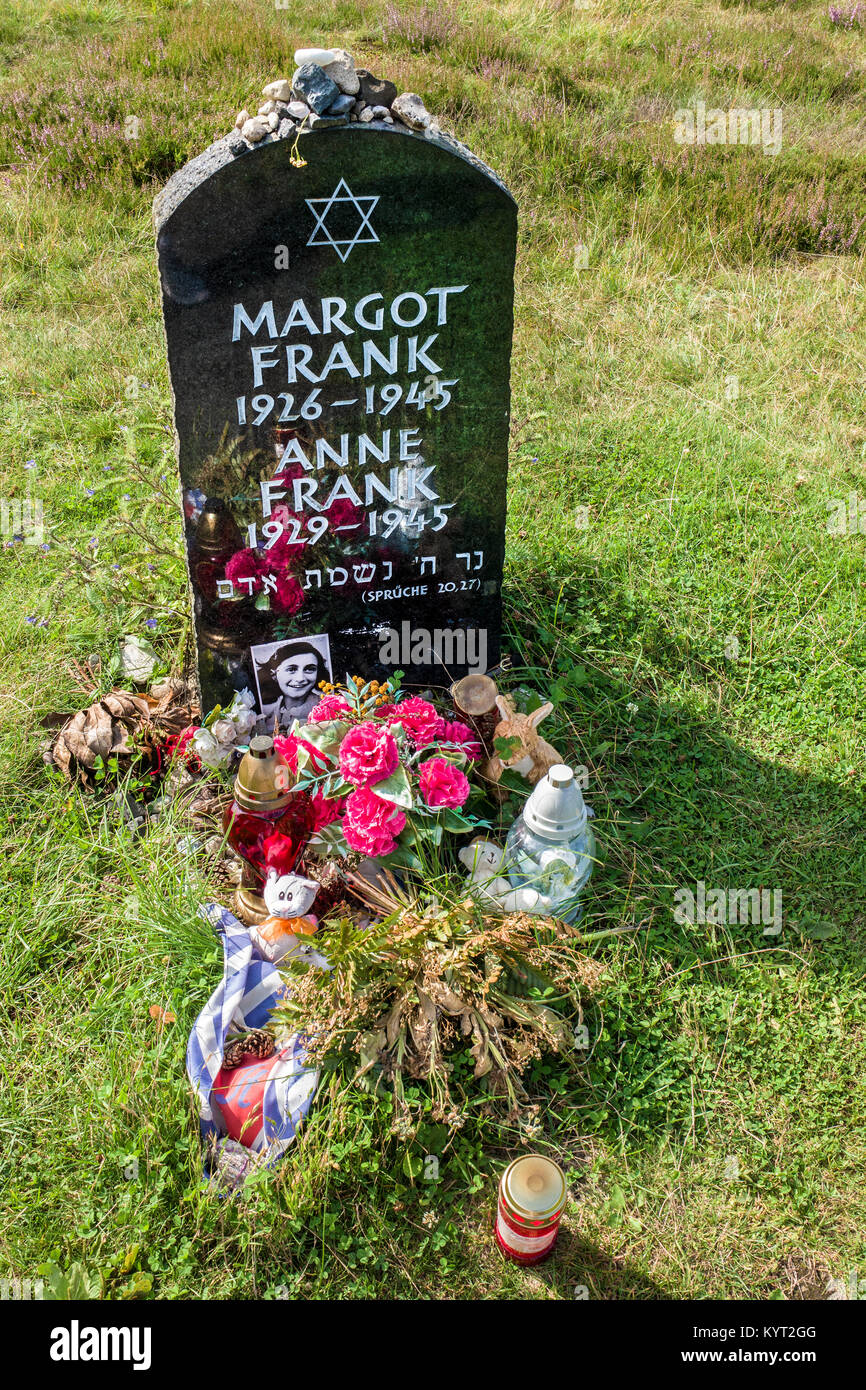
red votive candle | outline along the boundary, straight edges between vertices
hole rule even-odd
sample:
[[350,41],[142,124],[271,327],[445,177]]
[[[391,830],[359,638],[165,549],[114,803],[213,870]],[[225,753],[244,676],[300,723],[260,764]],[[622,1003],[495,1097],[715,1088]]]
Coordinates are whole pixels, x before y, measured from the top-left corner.
[[565,1177],[556,1163],[540,1155],[527,1155],[513,1161],[503,1173],[499,1186],[497,1219],[495,1230],[496,1241],[503,1253],[514,1262],[524,1265],[539,1263],[550,1255],[555,1244],[566,1197]]

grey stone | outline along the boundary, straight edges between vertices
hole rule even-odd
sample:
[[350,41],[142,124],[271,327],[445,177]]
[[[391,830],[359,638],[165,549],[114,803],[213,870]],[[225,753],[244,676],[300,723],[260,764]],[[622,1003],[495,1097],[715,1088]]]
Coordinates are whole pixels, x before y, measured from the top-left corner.
[[352,110],[354,106],[354,98],[347,94],[340,94],[328,109],[327,115],[348,115]]
[[281,120],[276,133],[279,139],[285,139],[290,136],[294,137],[297,131],[297,127],[293,121],[286,117]]
[[334,115],[329,111],[323,114],[311,113],[308,124],[310,129],[324,129],[346,125],[348,122],[348,113]]
[[382,120],[391,116],[388,107],[383,105],[374,105],[369,108],[371,112],[373,120]]
[[353,111],[355,115],[359,115],[367,104],[363,99],[359,98],[354,101]]
[[396,85],[387,80],[374,77],[368,70],[358,69],[357,73],[360,83],[360,95],[366,103],[373,105],[382,104],[390,107],[397,94]]
[[406,92],[397,96],[391,104],[392,114],[400,119],[405,125],[414,130],[422,130],[428,127],[432,118],[420,97],[414,93]]
[[323,114],[339,95],[339,89],[321,67],[312,63],[306,63],[295,72],[292,81],[292,88],[294,96],[305,101],[310,108],[318,114]]
[[303,101],[295,100],[290,102],[287,109],[290,116],[297,121],[303,121],[310,113],[310,107]]
[[146,808],[126,791],[119,788],[113,794],[112,800],[114,804],[117,819],[133,827],[135,831],[141,830],[147,821],[147,813]]
[[359,123],[370,123],[375,119],[374,114],[374,107],[366,107],[357,118]]
[[342,93],[354,96],[358,93],[360,86],[360,80],[356,71],[354,61],[349,53],[344,50],[334,49],[332,61],[321,64],[327,74],[336,84]]
[[247,145],[239,130],[235,130],[230,133],[226,139],[227,146],[233,155],[236,156],[242,153],[247,149]]
[[263,116],[267,116],[273,112],[276,108],[276,104],[273,100],[269,100],[258,108],[258,115]]

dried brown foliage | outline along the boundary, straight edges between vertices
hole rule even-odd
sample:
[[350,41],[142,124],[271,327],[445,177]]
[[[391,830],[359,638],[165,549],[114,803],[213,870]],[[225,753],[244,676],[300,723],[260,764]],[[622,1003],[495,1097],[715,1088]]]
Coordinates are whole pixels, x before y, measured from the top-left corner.
[[490,1096],[506,1096],[512,1113],[520,1110],[527,1097],[520,1077],[530,1062],[548,1052],[563,1054],[565,1064],[573,1064],[574,1026],[582,1021],[581,995],[594,991],[602,967],[579,951],[575,934],[559,923],[523,914],[487,916],[473,900],[465,899],[445,905],[403,907],[386,920],[364,927],[347,918],[323,925],[316,943],[333,967],[326,972],[294,959],[285,973],[292,996],[273,1015],[278,1036],[303,1028],[315,1060],[342,1067],[355,1077],[385,1082],[393,1088],[398,1114],[405,1111],[404,1080],[425,1080],[433,1091],[436,1117],[452,1123],[458,1116],[452,1084],[452,1064],[457,1053],[467,1050],[473,1062],[472,1076]]

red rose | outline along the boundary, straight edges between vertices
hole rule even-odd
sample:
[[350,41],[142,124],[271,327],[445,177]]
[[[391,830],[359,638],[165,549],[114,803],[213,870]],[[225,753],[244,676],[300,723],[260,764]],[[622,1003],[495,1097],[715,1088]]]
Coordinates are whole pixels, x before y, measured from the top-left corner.
[[321,792],[317,792],[311,798],[315,814],[314,825],[314,833],[318,831],[337,820],[343,812],[346,801],[346,797],[326,798]]
[[330,528],[335,531],[344,527],[359,528],[364,522],[365,512],[348,498],[337,498],[325,513],[329,521]]

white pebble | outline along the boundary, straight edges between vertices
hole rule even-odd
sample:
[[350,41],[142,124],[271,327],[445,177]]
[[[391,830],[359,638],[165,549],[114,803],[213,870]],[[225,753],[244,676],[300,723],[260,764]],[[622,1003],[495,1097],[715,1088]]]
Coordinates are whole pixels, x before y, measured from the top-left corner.
[[295,64],[299,67],[305,64],[310,63],[323,67],[335,60],[336,55],[333,50],[318,48],[303,48],[295,51],[294,56]]
[[239,112],[235,122],[235,127],[240,130],[246,122],[251,119],[250,114],[245,108]]
[[268,132],[268,125],[266,119],[258,116],[248,120],[242,128],[241,133],[245,140],[251,143],[257,143],[262,140]]
[[291,82],[285,79],[278,79],[266,85],[263,89],[263,95],[275,101],[289,102],[292,98],[292,87]]

